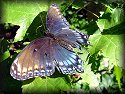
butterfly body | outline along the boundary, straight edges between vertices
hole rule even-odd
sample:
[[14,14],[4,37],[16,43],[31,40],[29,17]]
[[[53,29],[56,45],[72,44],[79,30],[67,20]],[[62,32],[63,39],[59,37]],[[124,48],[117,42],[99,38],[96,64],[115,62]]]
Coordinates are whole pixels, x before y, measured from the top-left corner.
[[80,47],[80,43],[87,44],[87,42],[88,36],[76,30],[69,29],[69,25],[65,18],[62,16],[56,4],[52,4],[49,9],[48,12],[47,17],[47,21],[46,23],[48,30],[49,31],[45,32],[45,36],[42,38],[37,39],[33,41],[22,50],[22,51],[16,58],[12,64],[10,69],[10,73],[13,78],[19,80],[25,80],[38,76],[42,77],[44,76],[48,76],[52,75],[55,71],[55,67],[64,74],[73,74],[77,71],[78,72],[82,72],[83,70],[83,61],[78,57],[73,50],[73,48],[78,48]]

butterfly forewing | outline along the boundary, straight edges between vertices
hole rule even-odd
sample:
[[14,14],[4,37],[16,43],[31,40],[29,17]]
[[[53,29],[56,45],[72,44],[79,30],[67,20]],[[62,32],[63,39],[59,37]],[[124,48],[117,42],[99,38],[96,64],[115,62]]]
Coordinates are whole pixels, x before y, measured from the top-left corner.
[[69,28],[69,24],[65,18],[64,18],[56,4],[52,4],[49,9],[48,12],[46,21],[46,25],[48,29],[50,32],[55,34],[59,32],[61,32],[59,31],[63,28]]
[[80,47],[80,43],[84,44],[88,44],[88,36],[85,34],[84,34],[77,30],[67,29],[63,29],[59,31],[61,31],[61,32],[56,34],[57,38],[60,38],[58,39],[62,38],[68,41],[75,46],[72,47],[76,48],[79,48]]

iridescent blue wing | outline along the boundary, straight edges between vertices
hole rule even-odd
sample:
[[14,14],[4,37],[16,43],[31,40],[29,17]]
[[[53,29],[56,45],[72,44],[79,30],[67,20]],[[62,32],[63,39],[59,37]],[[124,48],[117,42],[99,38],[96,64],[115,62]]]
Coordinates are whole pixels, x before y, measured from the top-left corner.
[[68,29],[61,29],[60,32],[55,35],[55,36],[58,41],[55,45],[56,46],[53,46],[55,50],[55,54],[54,54],[56,62],[56,67],[64,74],[73,74],[77,71],[78,72],[82,72],[83,70],[83,62],[79,57],[73,50],[73,48],[79,48],[81,43],[84,44],[88,44],[88,36],[76,30]]
[[21,53],[19,54],[12,64],[10,69],[10,73],[13,78],[19,80],[26,80],[30,78],[32,78],[38,76],[42,77],[43,76],[49,76],[53,74],[55,70],[54,58],[53,55],[54,51],[52,47],[51,42],[52,39],[48,37],[44,37],[46,38],[42,38],[35,40],[29,44],[29,45],[25,47]]
[[52,4],[49,9],[48,12],[46,20],[46,24],[48,31],[54,34],[58,33],[58,31],[59,33],[62,28],[67,28],[68,29],[69,28],[69,24],[65,18],[65,16],[64,18],[62,14],[61,14],[59,9],[56,4]]
[[60,46],[61,45],[55,44],[54,48],[55,50],[55,54],[54,55],[56,63],[56,67],[59,71],[60,69],[62,73],[65,74],[73,74],[77,71],[78,72],[82,72],[83,71],[83,67],[82,64],[83,66],[83,61],[72,51],[70,51],[66,49],[65,48]]

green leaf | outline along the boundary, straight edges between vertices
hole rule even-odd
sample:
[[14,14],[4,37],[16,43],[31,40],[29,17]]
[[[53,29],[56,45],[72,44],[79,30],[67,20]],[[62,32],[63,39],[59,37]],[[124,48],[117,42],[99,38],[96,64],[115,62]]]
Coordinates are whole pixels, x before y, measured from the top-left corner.
[[36,77],[34,81],[29,83],[30,84],[26,84],[24,81],[24,86],[23,84],[22,89],[23,93],[30,93],[34,94],[38,93],[51,94],[56,93],[54,94],[59,93],[62,91],[65,91],[70,90],[71,86],[70,88],[70,83],[69,85],[64,77],[53,78],[49,78],[49,77],[44,78]]
[[123,47],[122,42],[123,44],[122,37],[124,36],[120,35],[104,35],[96,34],[91,36],[90,35],[89,41],[90,39],[90,44],[93,46],[89,46],[89,47],[88,51],[89,50],[91,55],[100,51],[102,52],[103,56],[107,57],[108,58],[109,58],[110,65],[112,66],[112,64],[118,66],[116,65],[122,66],[122,61],[123,63],[122,59],[123,61],[122,54]]
[[118,66],[114,66],[114,74],[116,75],[116,79],[118,83],[120,90],[121,88],[121,80],[120,82],[122,75],[121,68]]
[[92,70],[91,72],[91,64],[87,65],[85,63],[84,68],[84,73],[80,75],[82,76],[80,77],[84,78],[77,83],[88,83],[91,89],[92,89],[98,86],[99,84],[100,78],[100,74],[94,74]]
[[[36,16],[37,15],[41,12],[43,11],[47,11],[48,7],[48,2],[42,1],[36,2],[22,1],[16,0],[18,1],[14,2],[7,0],[9,1],[2,1],[3,8],[4,12],[4,15],[7,15],[5,16],[3,16],[3,21],[7,23],[12,23],[20,26],[20,27],[17,32],[17,35],[16,35],[14,40],[15,42],[20,41],[24,38],[26,32],[28,27],[29,27],[31,23]],[[34,32],[33,30],[32,32]]]
[[106,89],[113,85],[114,83],[113,78],[112,80],[113,76],[114,75],[109,76],[111,75],[105,74],[103,75],[102,76],[102,80],[101,85],[105,87]]
[[100,19],[96,20],[98,21],[96,22],[101,31],[103,31],[103,29],[108,29],[123,22],[124,20],[124,16],[125,18],[124,14],[124,10],[120,8],[116,8],[112,9],[112,8],[108,6],[107,9]]
[[0,62],[1,62],[7,59],[10,55],[10,53],[8,49],[7,51],[6,51],[1,55],[0,56]]

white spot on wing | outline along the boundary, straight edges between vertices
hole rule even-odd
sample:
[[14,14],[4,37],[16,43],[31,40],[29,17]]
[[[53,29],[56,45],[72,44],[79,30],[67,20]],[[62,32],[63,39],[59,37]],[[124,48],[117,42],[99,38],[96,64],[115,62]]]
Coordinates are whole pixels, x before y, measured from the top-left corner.
[[63,66],[64,65],[63,62],[58,62],[59,66]]
[[47,66],[51,66],[51,63],[46,63]]
[[82,37],[86,39],[87,38],[85,35]]
[[45,70],[41,70],[41,72],[45,72]]
[[81,42],[84,42],[84,40],[82,39],[77,39]]
[[18,59],[19,58],[16,58],[13,63],[17,65]]
[[22,75],[19,73],[17,73],[17,75]]
[[11,69],[14,70],[14,66],[12,64]]
[[16,74],[16,70],[14,70],[14,74]]

